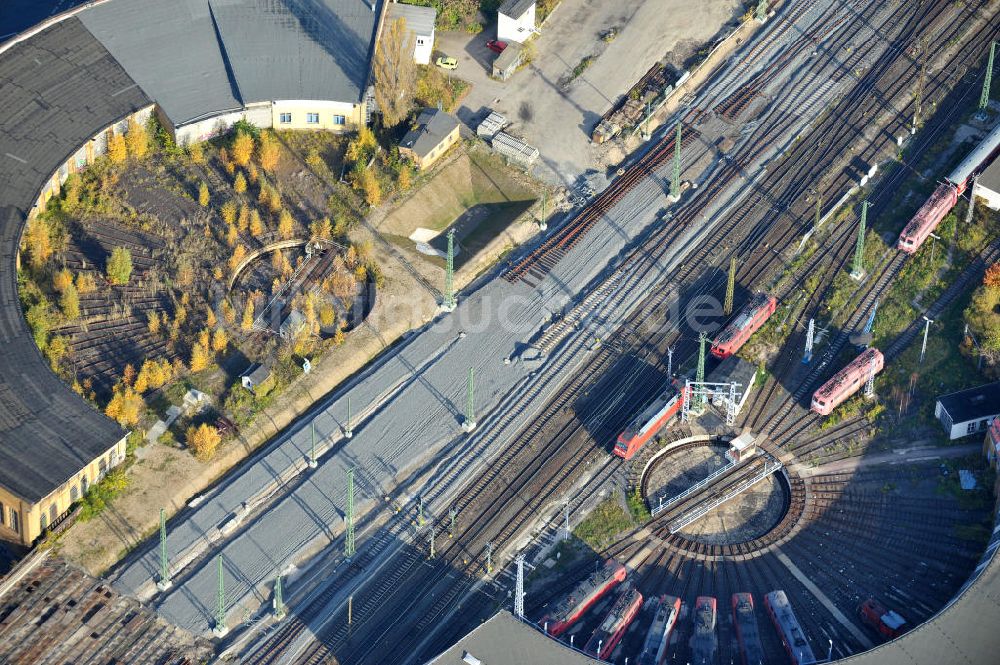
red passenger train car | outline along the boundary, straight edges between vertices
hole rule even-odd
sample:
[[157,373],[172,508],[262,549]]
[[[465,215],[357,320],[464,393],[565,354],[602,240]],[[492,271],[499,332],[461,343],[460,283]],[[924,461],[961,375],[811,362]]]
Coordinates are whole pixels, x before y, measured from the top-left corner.
[[838,406],[851,396],[867,382],[874,361],[874,373],[879,373],[884,367],[884,356],[878,349],[870,348],[864,351],[854,360],[833,376],[814,393],[811,404],[811,410],[821,415],[828,415]]
[[629,626],[638,614],[643,604],[643,596],[631,583],[627,583],[601,623],[594,632],[584,648],[584,652],[595,656],[606,661],[611,655]]
[[777,302],[775,298],[765,293],[756,293],[749,301],[730,324],[717,337],[711,347],[711,354],[720,359],[724,359],[736,353],[755,331],[759,329],[776,311]]
[[793,665],[811,665],[817,661],[795,615],[784,591],[776,590],[765,595],[765,606],[790,658]]
[[683,389],[675,380],[671,380],[664,392],[657,397],[653,402],[636,417],[626,430],[619,434],[614,449],[614,454],[625,459],[631,459],[642,446],[648,441],[675,415],[680,411],[683,403]]
[[542,619],[543,626],[547,626],[548,633],[554,636],[560,635],[576,622],[582,615],[612,588],[626,579],[627,569],[621,564],[613,559],[608,559],[602,568],[594,572],[585,579],[566,597]]
[[959,196],[963,194],[974,175],[987,167],[1000,154],[1000,124],[948,175],[946,181],[940,184],[903,230],[897,242],[897,249],[910,254],[915,253],[926,239],[936,228],[957,202]]

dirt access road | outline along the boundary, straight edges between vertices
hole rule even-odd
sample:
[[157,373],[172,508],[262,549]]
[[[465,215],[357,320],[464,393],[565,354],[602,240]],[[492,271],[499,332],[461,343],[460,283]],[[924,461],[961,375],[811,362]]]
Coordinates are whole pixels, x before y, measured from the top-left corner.
[[[679,66],[691,53],[718,33],[723,25],[735,19],[743,11],[738,0],[617,0],[563,0],[532,42],[534,60],[505,83],[489,77],[494,54],[484,46],[487,39],[495,38],[495,23],[478,36],[455,32],[439,33],[436,48],[460,61],[455,74],[473,83],[473,88],[456,114],[473,128],[490,107],[505,115],[512,123],[511,131],[535,145],[542,154],[534,174],[552,184],[570,186],[586,170],[598,168],[596,149],[589,141],[590,132],[610,106],[656,62],[668,55],[670,63]],[[595,58],[589,67],[567,85],[576,67],[587,57]],[[611,28],[617,29],[617,37],[611,42],[602,41],[601,35]]]

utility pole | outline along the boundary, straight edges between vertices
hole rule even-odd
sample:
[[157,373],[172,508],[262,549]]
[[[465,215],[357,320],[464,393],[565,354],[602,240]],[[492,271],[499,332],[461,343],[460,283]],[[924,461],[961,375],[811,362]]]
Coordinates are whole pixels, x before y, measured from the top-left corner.
[[677,202],[680,198],[681,153],[682,133],[681,123],[679,119],[676,124],[675,152],[673,164],[673,169],[671,181],[670,192],[668,199],[672,202]]
[[523,553],[516,560],[517,569],[514,604],[514,613],[517,618],[524,621],[524,599],[525,595],[524,588],[524,567],[525,563]]
[[858,231],[856,247],[852,270],[850,276],[856,280],[861,280],[864,275],[864,244],[866,231],[867,217],[867,211],[870,203],[866,200],[862,204],[862,209],[861,218]]
[[354,469],[347,469],[347,500],[345,514],[345,542],[344,547],[345,557],[349,559],[354,555],[356,550],[355,545],[354,494]]
[[672,359],[674,351],[674,346],[672,345],[667,348],[668,358],[668,378],[673,378],[672,365]]
[[282,583],[281,575],[278,574],[275,581],[273,607],[275,620],[281,621],[286,615],[286,608],[283,602]]
[[224,637],[228,632],[228,627],[226,626],[225,607],[224,575],[222,554],[217,556],[218,584],[217,607],[214,627],[213,628],[213,634],[218,638]]
[[568,502],[564,504],[564,539],[569,539],[571,535],[570,516],[570,507]]
[[546,231],[547,229],[546,211],[547,193],[544,189],[542,193],[541,213],[541,217],[539,221],[539,227],[541,231]]
[[814,319],[811,318],[808,325],[805,346],[805,350],[803,360],[804,365],[811,362],[813,352],[815,325]]
[[171,588],[172,582],[170,578],[169,563],[167,553],[166,540],[165,511],[162,507],[160,510],[160,575],[157,584],[158,591],[164,592]]
[[474,412],[474,368],[470,366],[467,381],[467,393],[466,406],[464,418],[462,425],[462,429],[466,432],[471,432],[475,429],[477,425]]
[[[705,376],[705,351],[707,339],[707,333],[701,332],[699,336],[699,352],[696,375],[696,384],[703,384]],[[698,397],[697,404],[702,407],[704,406],[706,397],[704,390],[700,389]]]
[[732,314],[734,297],[737,260],[735,254],[731,257],[727,283],[727,287],[724,305],[724,313],[727,317]]
[[874,356],[873,356],[870,362],[868,376],[866,382],[864,394],[865,398],[870,399],[874,397],[874,389],[875,367],[876,364]]
[[816,206],[814,228],[819,228],[822,216],[822,197],[817,196]]
[[313,469],[317,468],[318,464],[316,452],[315,422],[314,420],[310,422],[311,439],[310,454],[308,464],[309,468]]
[[925,327],[922,344],[919,361],[919,365],[923,363],[925,356],[928,337],[929,329],[930,324],[934,321],[925,316],[923,316],[925,322]]
[[446,269],[445,291],[442,305],[442,309],[449,312],[454,310],[457,304],[454,292],[454,239],[455,229],[450,229],[447,234],[448,245],[447,246]]
[[421,494],[418,498],[418,514],[417,523],[419,527],[423,526],[425,522],[423,498]]
[[996,41],[990,43],[990,50],[984,82],[979,105],[980,115],[987,110],[990,100],[992,77]]
[[351,408],[351,398],[349,393],[347,396],[347,416],[343,432],[344,437],[348,439],[352,438],[353,434],[352,426],[351,421],[352,417]]
[[431,522],[429,532],[429,548],[428,559],[435,559],[435,526]]
[[493,547],[492,542],[487,542],[487,554],[486,573],[491,574],[493,570],[492,559],[492,551]]
[[455,532],[455,525],[457,513],[457,509],[453,506],[449,510],[450,523],[449,538],[453,537]]
[[767,0],[760,0],[757,6],[756,11],[756,19],[762,23],[766,21],[768,14],[768,5]]
[[969,225],[972,221],[974,213],[975,202],[977,185],[978,185],[979,174],[977,174],[972,178],[972,183],[969,189],[969,201],[964,222]]

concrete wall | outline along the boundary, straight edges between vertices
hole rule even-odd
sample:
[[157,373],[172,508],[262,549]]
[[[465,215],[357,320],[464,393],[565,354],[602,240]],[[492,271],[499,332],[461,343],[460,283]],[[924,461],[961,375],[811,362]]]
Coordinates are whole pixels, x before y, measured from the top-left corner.
[[[205,141],[228,132],[233,125],[240,120],[244,119],[258,127],[266,128],[272,126],[271,102],[248,105],[244,110],[221,114],[176,127],[174,131],[174,137],[177,145],[185,145]],[[170,126],[170,121],[161,116],[165,126]]]
[[[306,100],[282,100],[273,102],[271,106],[272,125],[276,129],[320,129],[338,131],[355,131],[363,124],[365,116],[365,103],[356,104],[330,101]],[[318,122],[314,123],[307,122],[309,113],[318,114]],[[335,124],[335,116],[344,116],[344,124]],[[282,122],[282,114],[290,114],[290,122]]]
[[1000,192],[997,192],[980,184],[975,189],[974,196],[983,200],[987,207],[993,210],[1000,210]]
[[508,17],[502,13],[498,13],[497,39],[501,41],[512,41],[523,43],[530,37],[535,26],[536,10],[535,2],[533,2],[521,17]]
[[[87,487],[100,480],[108,471],[121,463],[125,458],[126,438],[122,438],[103,453],[81,469],[68,481],[37,503],[31,503],[13,494],[5,488],[0,487],[0,504],[2,504],[2,524],[0,528],[7,536],[16,537],[23,545],[30,545],[43,531],[43,525],[50,526],[67,512],[73,502],[82,498]],[[17,529],[14,528],[13,511],[17,514]]]

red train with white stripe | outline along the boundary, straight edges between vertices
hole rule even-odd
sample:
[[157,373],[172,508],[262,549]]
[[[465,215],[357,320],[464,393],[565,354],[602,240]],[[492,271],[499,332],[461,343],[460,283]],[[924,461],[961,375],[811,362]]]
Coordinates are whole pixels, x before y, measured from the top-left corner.
[[944,182],[940,184],[903,230],[897,242],[897,249],[910,254],[915,253],[926,239],[936,228],[955,205],[968,186],[973,176],[987,167],[1000,153],[1000,126],[998,126],[952,171]]
[[870,348],[864,351],[854,360],[833,376],[814,393],[811,404],[811,410],[821,415],[828,415],[837,407],[865,385],[874,365],[874,374],[879,373],[884,367],[884,356],[878,349]]
[[776,310],[777,300],[765,293],[756,293],[749,301],[730,324],[716,338],[711,347],[711,354],[720,359],[724,359],[736,353],[749,338],[756,331],[773,315]]
[[638,665],[663,665],[673,629],[681,610],[681,599],[673,596],[664,595],[657,599],[653,599],[656,609],[653,621],[649,629],[641,652],[637,661]]
[[604,660],[609,658],[629,626],[639,613],[643,603],[643,595],[630,583],[626,583],[620,594],[600,625],[594,632],[583,651]]
[[611,589],[626,579],[627,569],[621,564],[613,559],[609,559],[602,568],[592,573],[585,579],[549,613],[542,620],[543,625],[547,625],[547,632],[554,636],[560,635],[576,622],[582,615]]
[[671,380],[664,392],[657,397],[654,401],[635,418],[628,428],[618,436],[614,449],[614,454],[625,459],[631,459],[645,443],[655,436],[658,431],[675,415],[680,411],[683,403],[682,395],[684,388],[680,387],[675,380]]

